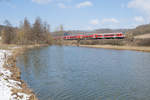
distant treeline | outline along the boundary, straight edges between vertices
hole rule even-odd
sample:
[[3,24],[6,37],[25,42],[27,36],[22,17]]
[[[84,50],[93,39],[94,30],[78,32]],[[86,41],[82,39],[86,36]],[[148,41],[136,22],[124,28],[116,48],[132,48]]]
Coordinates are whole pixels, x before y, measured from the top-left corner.
[[124,33],[129,31],[129,29],[97,29],[93,31],[95,32],[104,33],[108,33],[119,32],[123,32]]
[[26,17],[22,23],[20,23],[20,26],[16,28],[12,27],[9,21],[7,20],[4,22],[5,26],[6,27],[3,27],[1,32],[2,42],[6,44],[22,44],[20,45],[27,44],[52,44],[52,37],[50,33],[50,28],[49,24],[45,23],[47,22],[42,22],[42,21],[39,17],[35,20],[34,24],[31,25],[27,18]]

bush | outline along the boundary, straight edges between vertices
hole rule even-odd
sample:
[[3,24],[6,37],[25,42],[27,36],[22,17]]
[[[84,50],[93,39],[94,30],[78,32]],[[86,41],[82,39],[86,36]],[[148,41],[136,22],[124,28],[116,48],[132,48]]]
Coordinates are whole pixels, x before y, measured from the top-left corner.
[[138,46],[150,46],[150,39],[138,39],[134,40],[135,45]]

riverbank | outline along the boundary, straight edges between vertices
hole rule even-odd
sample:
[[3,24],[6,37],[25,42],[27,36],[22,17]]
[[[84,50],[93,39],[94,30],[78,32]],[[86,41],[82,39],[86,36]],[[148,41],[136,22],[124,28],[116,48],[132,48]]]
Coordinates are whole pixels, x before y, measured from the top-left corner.
[[80,45],[80,47],[84,47],[95,48],[100,48],[109,49],[122,50],[130,50],[137,51],[150,52],[150,47],[138,46],[122,46],[108,45]]
[[131,41],[132,40],[115,39],[117,40],[113,39],[106,39],[104,40],[81,40],[80,43],[77,43],[77,40],[72,40],[68,41],[70,40],[63,41],[63,45],[70,46],[78,46],[82,47],[97,48],[111,49],[122,50],[128,50],[139,51],[146,52],[150,52],[150,48],[149,43],[150,39],[144,40],[139,40],[139,39]]
[[21,79],[21,74],[19,69],[16,65],[16,57],[23,53],[27,50],[29,49],[42,47],[45,46],[49,46],[47,45],[31,45],[25,46],[27,45],[22,46],[14,45],[2,45],[1,43],[0,48],[0,98],[3,100],[38,100],[36,96],[32,90],[28,88],[27,84],[22,80]]

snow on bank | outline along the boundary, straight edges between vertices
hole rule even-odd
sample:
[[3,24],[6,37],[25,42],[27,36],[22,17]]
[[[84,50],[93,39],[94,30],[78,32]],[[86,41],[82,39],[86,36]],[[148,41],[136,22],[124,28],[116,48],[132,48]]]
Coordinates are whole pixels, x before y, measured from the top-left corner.
[[12,54],[10,50],[0,50],[0,100],[29,100],[30,95],[24,94],[26,93],[18,93],[14,95],[12,95],[12,91],[11,90],[15,88],[16,89],[20,89],[22,88],[18,85],[21,84],[21,82],[10,79],[10,78],[12,74],[9,70],[3,67],[4,64],[6,59],[7,59],[7,56],[10,56]]

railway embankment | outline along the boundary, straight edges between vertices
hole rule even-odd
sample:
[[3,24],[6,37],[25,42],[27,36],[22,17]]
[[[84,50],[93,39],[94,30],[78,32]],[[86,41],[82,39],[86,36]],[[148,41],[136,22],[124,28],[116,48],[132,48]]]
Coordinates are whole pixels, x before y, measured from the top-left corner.
[[16,60],[17,56],[18,56],[26,51],[26,50],[34,48],[38,48],[44,46],[49,46],[47,45],[28,45],[24,46],[12,45],[0,45],[0,96],[1,100],[38,100],[38,99],[34,93],[22,79],[21,81],[21,73],[19,69],[16,65]]

